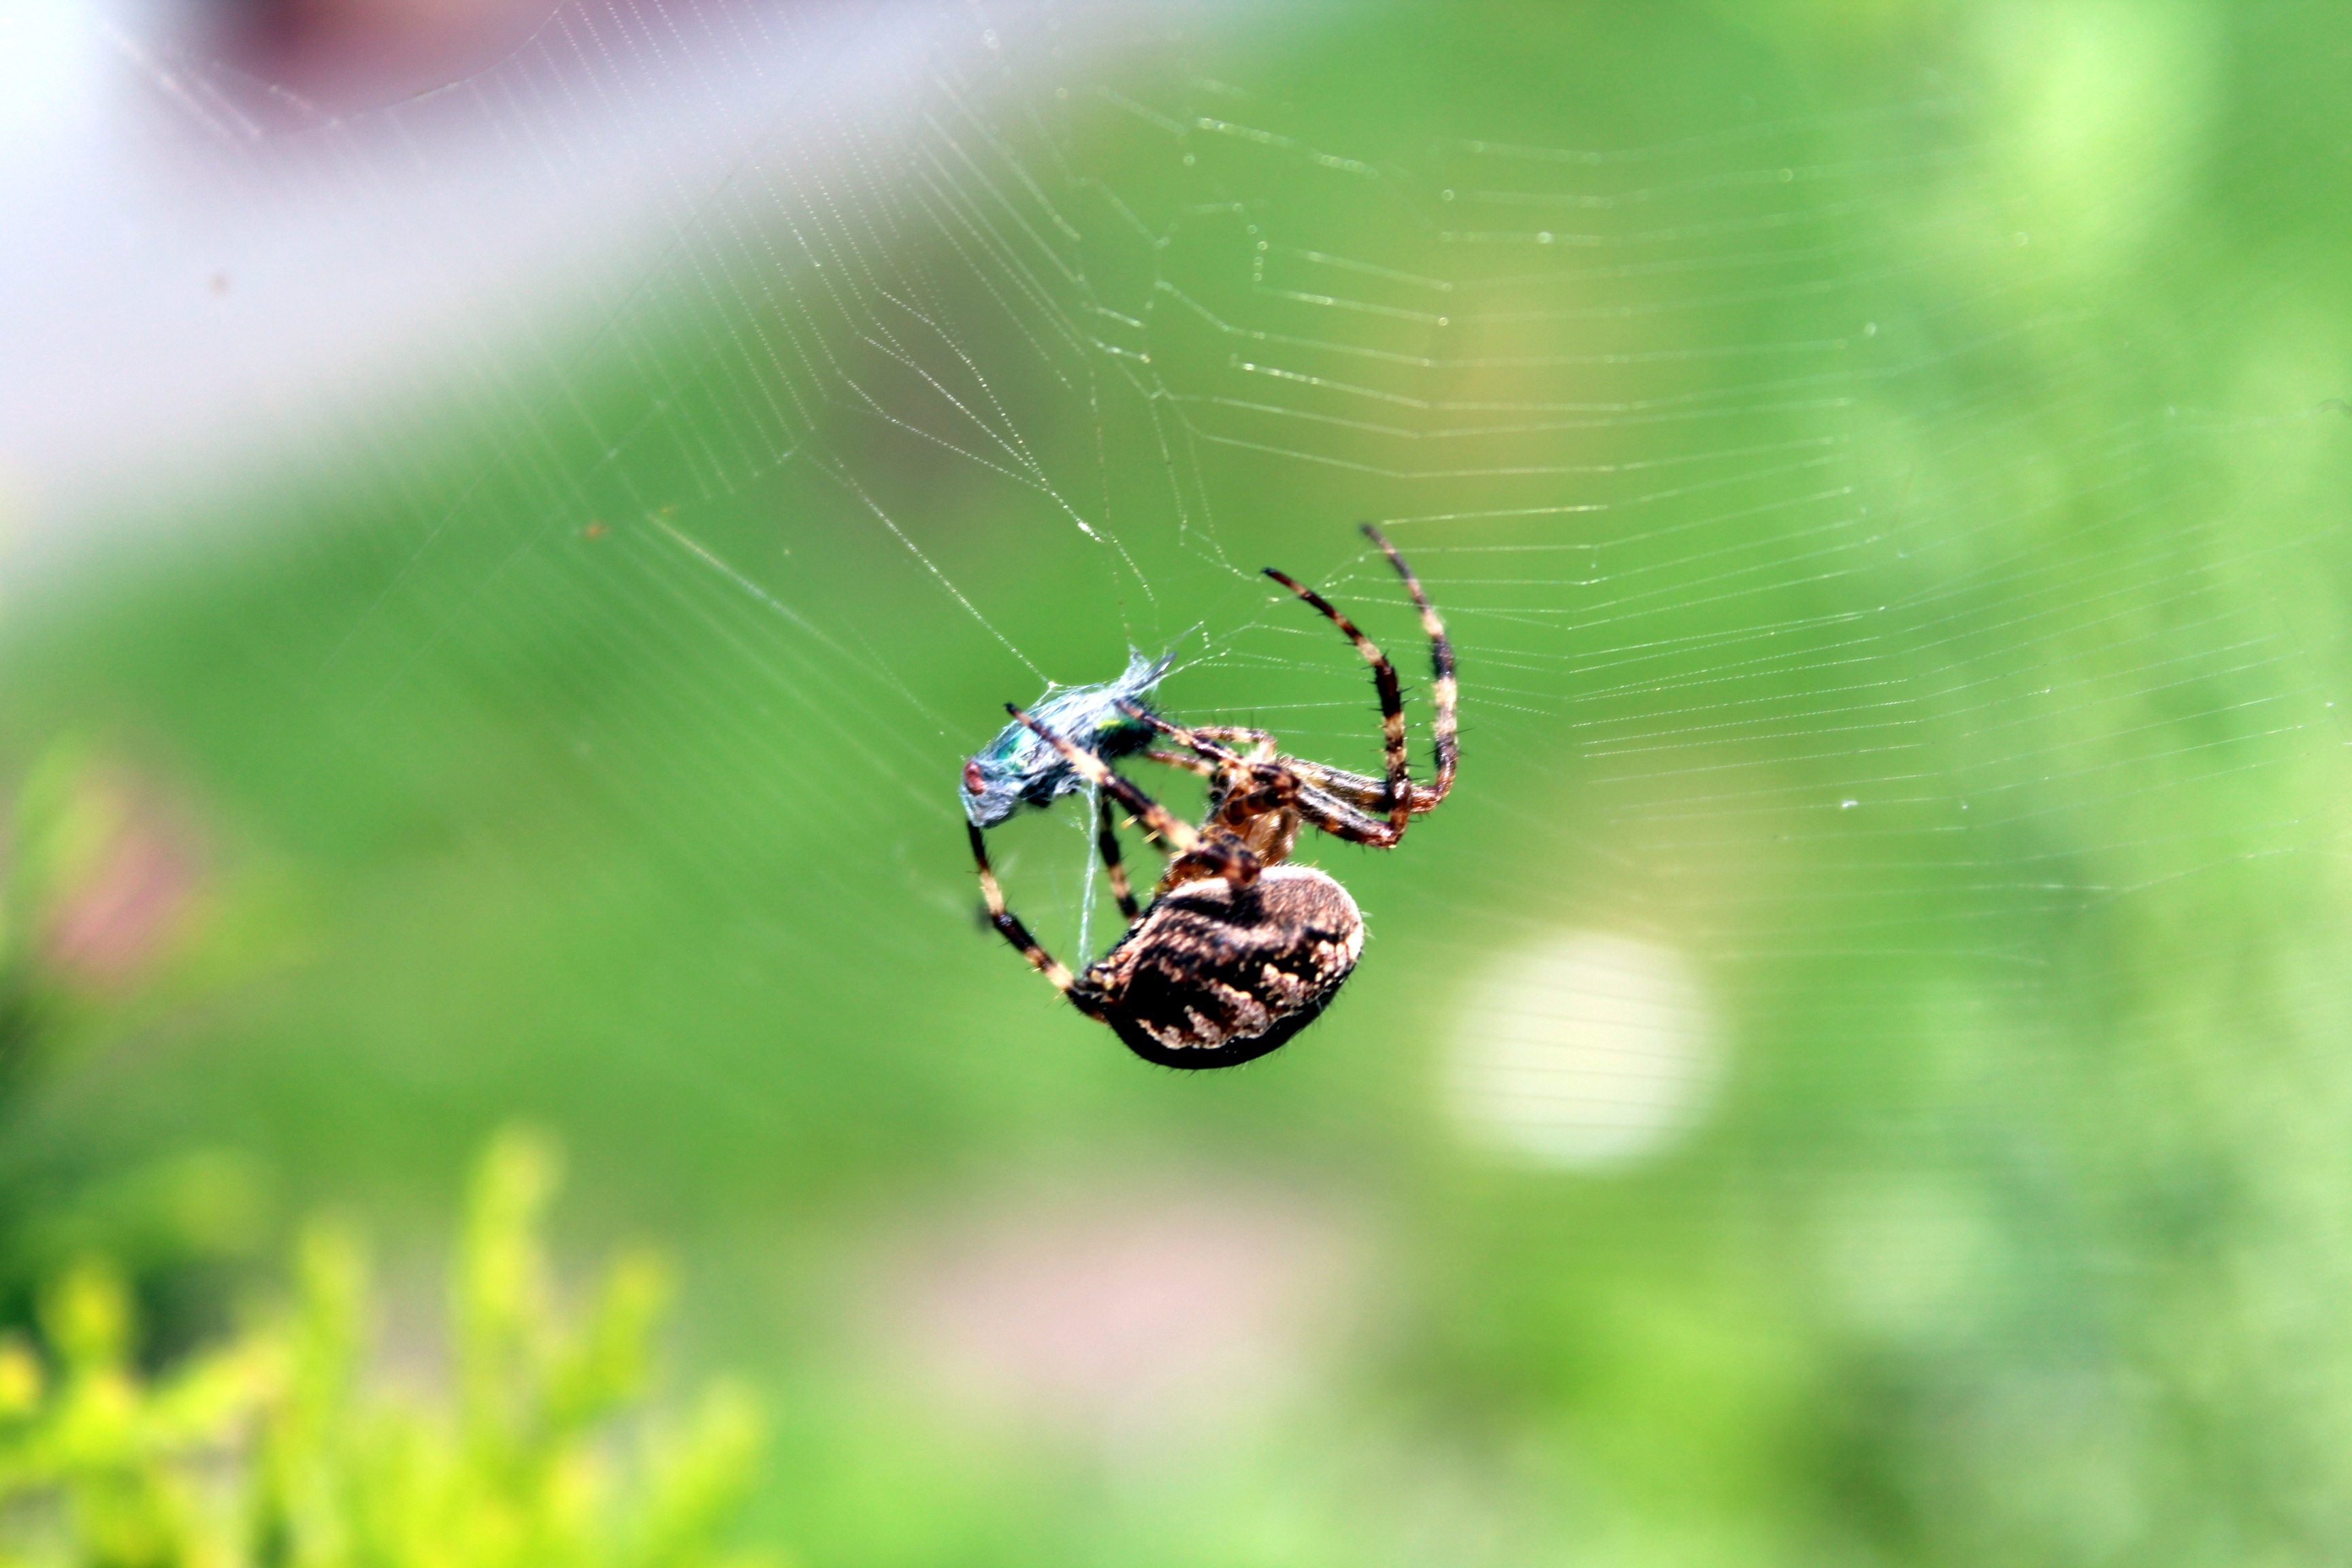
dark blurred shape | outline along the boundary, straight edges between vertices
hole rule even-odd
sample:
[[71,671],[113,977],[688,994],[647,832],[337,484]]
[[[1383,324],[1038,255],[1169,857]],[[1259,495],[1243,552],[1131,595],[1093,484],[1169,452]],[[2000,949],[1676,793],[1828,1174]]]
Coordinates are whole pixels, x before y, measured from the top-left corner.
[[331,113],[364,110],[425,93],[490,68],[530,39],[555,14],[558,0],[215,0],[208,21],[207,47],[226,63],[278,93]]

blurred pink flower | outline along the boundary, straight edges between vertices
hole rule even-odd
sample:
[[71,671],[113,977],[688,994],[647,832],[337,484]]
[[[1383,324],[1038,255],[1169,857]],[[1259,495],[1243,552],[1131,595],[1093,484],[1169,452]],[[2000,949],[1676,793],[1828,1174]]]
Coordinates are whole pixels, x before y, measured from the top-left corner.
[[1098,1192],[1019,1202],[977,1215],[929,1244],[897,1280],[886,1319],[894,1358],[933,1390],[972,1410],[1045,1420],[1113,1440],[1224,1422],[1272,1403],[1314,1368],[1318,1351],[1345,1335],[1351,1247],[1333,1219],[1295,1194],[1192,1185],[1182,1191]]
[[101,824],[93,842],[48,892],[49,905],[42,913],[41,958],[73,984],[99,990],[119,990],[130,984],[170,946],[190,911],[200,879],[201,855],[180,814],[167,807],[152,789],[120,776],[97,774],[79,786],[85,794],[103,798],[84,800],[90,818]]

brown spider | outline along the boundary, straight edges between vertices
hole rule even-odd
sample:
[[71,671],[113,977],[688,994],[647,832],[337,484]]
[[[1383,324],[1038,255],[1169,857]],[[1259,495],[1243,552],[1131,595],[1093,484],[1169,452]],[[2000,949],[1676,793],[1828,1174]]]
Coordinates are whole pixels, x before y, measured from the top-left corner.
[[[1199,829],[1181,822],[1094,754],[1008,703],[1007,711],[1054,747],[1098,793],[1098,843],[1112,889],[1129,928],[1102,959],[1076,975],[1045,952],[1006,906],[978,825],[970,825],[971,841],[991,921],[1080,1011],[1108,1025],[1137,1056],[1163,1066],[1198,1069],[1239,1065],[1276,1049],[1316,1018],[1332,1000],[1360,956],[1364,921],[1352,898],[1334,878],[1312,867],[1286,864],[1303,824],[1352,842],[1387,848],[1401,841],[1412,817],[1433,811],[1451,789],[1457,763],[1455,661],[1442,623],[1404,560],[1374,526],[1363,531],[1386,555],[1414,601],[1432,646],[1435,783],[1417,787],[1410,778],[1399,678],[1384,654],[1322,596],[1273,568],[1265,570],[1349,636],[1373,670],[1383,724],[1385,778],[1375,778],[1278,754],[1275,737],[1265,731],[1223,726],[1185,729],[1124,700],[1118,709],[1185,749],[1147,752],[1149,758],[1208,778],[1209,807]],[[1171,856],[1148,908],[1138,909],[1119,856],[1112,801],[1124,807]]]

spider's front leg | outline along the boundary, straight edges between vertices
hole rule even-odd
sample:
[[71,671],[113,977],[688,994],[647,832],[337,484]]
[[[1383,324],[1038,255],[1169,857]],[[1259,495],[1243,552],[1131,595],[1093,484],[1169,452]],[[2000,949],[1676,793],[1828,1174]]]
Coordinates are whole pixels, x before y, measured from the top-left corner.
[[[1282,810],[1297,794],[1302,781],[1286,766],[1273,758],[1273,737],[1265,731],[1228,727],[1188,729],[1129,701],[1117,704],[1128,717],[1148,725],[1204,760],[1205,764],[1195,768],[1213,778],[1229,773],[1248,781],[1246,787],[1236,781],[1223,799],[1226,808],[1238,805],[1251,811]],[[1244,757],[1216,742],[1229,738],[1246,740],[1265,760],[1256,756]],[[1191,761],[1170,753],[1148,753],[1183,767]]]
[[1244,760],[1257,762],[1273,760],[1276,754],[1276,737],[1269,731],[1255,728],[1219,725],[1192,726],[1190,734],[1237,748]]
[[1349,805],[1386,815],[1395,838],[1401,838],[1411,817],[1433,810],[1452,788],[1458,760],[1458,689],[1454,652],[1440,618],[1404,558],[1377,528],[1366,522],[1362,531],[1383,552],[1406,586],[1431,642],[1433,710],[1431,728],[1437,763],[1434,784],[1416,787],[1410,779],[1401,686],[1393,665],[1375,644],[1321,595],[1275,568],[1264,572],[1322,615],[1352,642],[1372,670],[1381,717],[1385,780],[1375,798],[1360,776],[1316,766],[1306,782],[1347,800]]
[[1397,836],[1401,837],[1410,817],[1414,791],[1410,776],[1401,687],[1394,667],[1377,646],[1323,595],[1276,568],[1267,567],[1263,574],[1283,585],[1330,621],[1355,647],[1372,670],[1381,719],[1386,780],[1385,795],[1389,816]]
[[1134,784],[1110,770],[1099,758],[1045,726],[1015,704],[1007,703],[1007,712],[1051,745],[1089,783],[1119,803],[1164,845],[1172,858],[1195,859],[1239,888],[1255,881],[1262,868],[1257,857],[1245,847],[1222,837],[1209,837],[1179,820]]
[[[1237,760],[1246,763],[1268,763],[1277,760],[1276,738],[1269,731],[1247,727],[1214,725],[1188,728],[1177,726],[1136,703],[1122,701],[1115,704],[1126,714],[1191,748],[1194,754],[1163,750],[1146,751],[1146,759],[1206,778],[1214,778],[1223,762]],[[1230,744],[1247,748],[1240,754],[1225,749]]]
[[[1189,730],[1131,703],[1120,702],[1121,710],[1200,755],[1201,762],[1174,753],[1150,752],[1181,765],[1191,763],[1213,774],[1231,769],[1249,776],[1253,786],[1240,798],[1254,810],[1293,810],[1318,829],[1344,839],[1378,847],[1392,847],[1402,835],[1391,823],[1370,816],[1360,806],[1388,807],[1385,783],[1339,773],[1317,764],[1279,757],[1265,761],[1245,759],[1210,741],[1210,730]],[[1328,786],[1336,778],[1357,785],[1353,794]],[[1264,731],[1239,731],[1243,734],[1272,741]]]
[[1382,552],[1401,578],[1415,605],[1431,647],[1433,686],[1432,735],[1435,757],[1435,782],[1430,788],[1414,792],[1413,815],[1430,812],[1450,792],[1458,765],[1458,686],[1454,654],[1442,620],[1404,557],[1377,527],[1368,521],[1360,525],[1363,532]]

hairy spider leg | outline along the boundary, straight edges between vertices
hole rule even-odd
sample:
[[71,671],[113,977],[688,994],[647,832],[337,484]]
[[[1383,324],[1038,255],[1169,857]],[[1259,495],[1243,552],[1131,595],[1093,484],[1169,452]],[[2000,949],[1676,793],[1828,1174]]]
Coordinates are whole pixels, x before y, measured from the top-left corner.
[[[1282,756],[1274,759],[1297,774],[1304,785],[1323,791],[1350,805],[1375,813],[1387,814],[1390,804],[1387,781],[1301,758]],[[1412,815],[1420,816],[1434,808],[1440,798],[1432,787],[1415,784],[1412,793]],[[1146,753],[1161,757],[1165,753]]]
[[1006,711],[1054,746],[1087,781],[1114,798],[1141,823],[1147,832],[1160,838],[1174,858],[1192,858],[1209,865],[1238,888],[1255,880],[1261,868],[1256,857],[1244,847],[1208,837],[1176,818],[1130,782],[1112,772],[1099,758],[1043,725],[1017,705],[1006,703]]
[[1416,792],[1412,810],[1417,815],[1432,810],[1451,791],[1458,759],[1458,687],[1454,652],[1442,621],[1404,558],[1376,526],[1367,521],[1361,531],[1381,550],[1402,580],[1420,614],[1423,626],[1431,642],[1433,674],[1433,707],[1432,731],[1435,758],[1435,779],[1433,787]]
[[982,829],[968,823],[968,829],[985,904],[992,924],[1055,988],[1076,1003],[1079,999],[1072,994],[1075,978],[1071,971],[1045,952],[1035,941],[1021,921],[1009,910],[986,851]]
[[1277,750],[1276,738],[1269,731],[1236,726],[1194,726],[1190,732],[1211,741],[1248,747],[1247,760],[1263,762],[1275,760]]
[[[1264,805],[1295,807],[1310,825],[1346,840],[1379,847],[1393,847],[1402,836],[1366,812],[1390,808],[1387,782],[1276,752],[1276,738],[1268,731],[1235,726],[1181,727],[1134,704],[1121,702],[1121,710],[1192,749],[1193,754],[1159,750],[1145,752],[1146,759],[1212,778],[1224,766],[1238,763],[1271,782],[1274,769],[1291,774],[1290,784],[1261,798]],[[1444,795],[1434,789],[1414,785],[1412,815],[1433,810]],[[1243,757],[1223,747],[1199,742],[1228,741],[1250,744],[1252,755]]]
[[[1191,733],[1215,742],[1228,742],[1248,745],[1247,761],[1273,761],[1277,754],[1275,736],[1263,730],[1234,726],[1199,726]],[[1205,777],[1214,776],[1218,764],[1202,757],[1176,752],[1156,750],[1144,752],[1145,759]],[[1376,790],[1383,787],[1376,781],[1370,781]]]
[[1400,684],[1393,666],[1370,639],[1319,594],[1270,566],[1263,572],[1306,601],[1346,634],[1372,668],[1381,706],[1387,791],[1385,804],[1393,829],[1401,836],[1412,813],[1413,792],[1411,781]]
[[[1213,736],[1208,730],[1192,730],[1179,725],[1134,703],[1122,700],[1116,704],[1126,716],[1147,725],[1201,756],[1220,764],[1248,765],[1244,759],[1216,742],[1225,739],[1224,731]],[[1253,731],[1254,736],[1264,733]]]
[[1179,752],[1154,750],[1144,752],[1145,759],[1204,777],[1213,777],[1218,770],[1218,764],[1201,757]]
[[[1349,841],[1391,848],[1402,839],[1402,829],[1355,808],[1355,804],[1387,806],[1384,783],[1349,773],[1339,775],[1367,791],[1369,799],[1357,804],[1317,785],[1305,774],[1329,771],[1280,755],[1265,762],[1244,758],[1205,741],[1212,730],[1189,730],[1138,708],[1129,714],[1201,754],[1152,752],[1146,755],[1211,774],[1228,767],[1249,771],[1259,785],[1247,799],[1251,806],[1294,810],[1317,828]],[[1273,739],[1263,731],[1239,731],[1244,734]]]
[[[1328,834],[1352,842],[1384,848],[1396,847],[1403,831],[1333,793],[1305,784],[1284,803],[1309,825]],[[1385,799],[1373,799],[1367,804],[1385,809]]]
[[1116,815],[1109,797],[1098,792],[1097,797],[1097,847],[1116,902],[1123,917],[1132,923],[1140,912],[1122,860],[1116,831]]
[[[1130,718],[1146,724],[1214,764],[1212,773],[1227,769],[1248,774],[1257,784],[1246,801],[1279,807],[1296,795],[1300,780],[1277,759],[1244,757],[1212,740],[1212,731],[1187,729],[1135,704],[1121,700],[1117,706]],[[1273,737],[1265,731],[1238,730],[1220,726],[1214,732],[1218,737],[1248,736],[1256,743],[1255,748],[1271,754]]]
[[[1458,685],[1454,656],[1442,621],[1406,561],[1377,528],[1367,522],[1362,531],[1383,552],[1409,591],[1431,641],[1433,682],[1432,731],[1437,779],[1433,785],[1410,787],[1410,816],[1431,812],[1450,792],[1458,765]],[[1390,779],[1378,779],[1310,761],[1286,756],[1276,759],[1292,770],[1309,789],[1327,792],[1334,804],[1384,814],[1395,821],[1394,767],[1397,753],[1393,745],[1384,745],[1391,770]],[[1278,572],[1268,572],[1341,626],[1373,665],[1377,684],[1387,661],[1367,639],[1327,602]],[[1386,685],[1382,685],[1384,742],[1396,741],[1401,734],[1402,697],[1391,720]]]
[[[1365,775],[1298,758],[1283,757],[1278,759],[1298,775],[1304,784],[1317,788],[1363,810],[1386,814],[1390,805],[1389,786],[1385,779]],[[1414,809],[1416,813],[1425,808],[1420,804],[1427,792],[1424,786],[1413,786]]]

